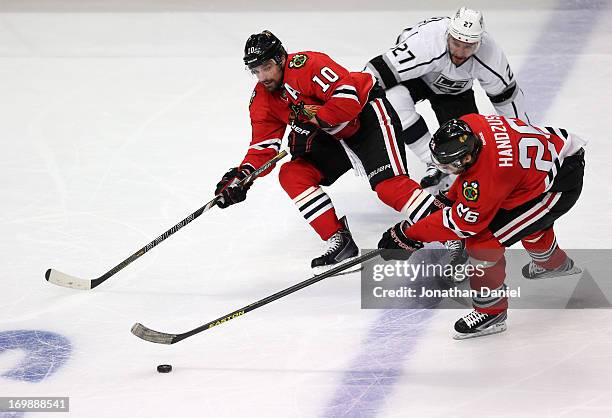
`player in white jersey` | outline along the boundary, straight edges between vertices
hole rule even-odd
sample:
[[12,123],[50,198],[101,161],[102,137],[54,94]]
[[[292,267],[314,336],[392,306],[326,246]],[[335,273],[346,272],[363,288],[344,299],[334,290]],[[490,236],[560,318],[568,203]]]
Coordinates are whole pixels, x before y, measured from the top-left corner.
[[429,101],[440,125],[452,119],[471,113],[479,113],[474,100],[473,80],[478,80],[499,115],[530,121],[524,106],[524,96],[517,83],[504,52],[484,29],[482,12],[461,7],[453,17],[441,17],[431,18],[401,32],[394,47],[387,52],[370,60],[366,66],[367,71],[371,71],[386,90],[387,97],[400,117],[402,124],[402,138],[406,144],[427,166],[427,174],[421,181],[422,187],[430,187],[438,184],[444,175],[432,164],[428,145],[432,137],[424,120],[415,110],[415,103],[425,100]]

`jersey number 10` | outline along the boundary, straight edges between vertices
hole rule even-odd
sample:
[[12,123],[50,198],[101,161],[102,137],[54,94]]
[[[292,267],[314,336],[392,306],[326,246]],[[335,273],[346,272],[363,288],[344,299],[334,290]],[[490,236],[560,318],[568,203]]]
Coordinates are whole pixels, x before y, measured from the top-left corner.
[[[324,66],[320,71],[321,76],[327,80],[331,83],[335,82],[340,78],[330,67]],[[329,88],[331,84],[327,84],[316,75],[311,79],[322,88],[324,94]]]

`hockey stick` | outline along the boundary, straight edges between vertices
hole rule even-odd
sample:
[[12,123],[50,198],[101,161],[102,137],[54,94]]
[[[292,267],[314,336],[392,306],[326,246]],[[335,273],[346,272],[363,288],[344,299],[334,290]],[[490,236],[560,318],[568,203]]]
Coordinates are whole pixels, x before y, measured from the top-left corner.
[[155,343],[170,345],[189,337],[238,317],[267,304],[327,278],[335,275],[349,268],[379,255],[382,250],[376,249],[352,260],[335,267],[319,275],[316,275],[308,279],[244,307],[207,323],[192,330],[179,334],[171,334],[155,331],[139,323],[134,324],[131,329],[132,334],[144,340]]
[[[66,274],[54,269],[48,269],[45,274],[45,279],[51,283],[61,286],[71,288],[85,290],[93,289],[124,268],[166,239],[201,215],[215,206],[221,195],[216,195],[211,201],[188,216],[156,238],[101,276],[94,279],[84,279]],[[254,180],[263,172],[287,155],[287,151],[283,150],[259,168],[238,183],[238,185],[243,185]]]

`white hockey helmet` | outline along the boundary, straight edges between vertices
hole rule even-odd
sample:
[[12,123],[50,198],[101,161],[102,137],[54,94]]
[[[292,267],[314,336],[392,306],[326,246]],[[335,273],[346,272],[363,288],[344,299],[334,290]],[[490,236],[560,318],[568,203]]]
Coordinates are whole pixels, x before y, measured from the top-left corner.
[[467,7],[461,7],[451,19],[449,25],[448,34],[457,40],[468,43],[480,43],[482,35],[484,31],[484,22],[482,12],[466,8]]

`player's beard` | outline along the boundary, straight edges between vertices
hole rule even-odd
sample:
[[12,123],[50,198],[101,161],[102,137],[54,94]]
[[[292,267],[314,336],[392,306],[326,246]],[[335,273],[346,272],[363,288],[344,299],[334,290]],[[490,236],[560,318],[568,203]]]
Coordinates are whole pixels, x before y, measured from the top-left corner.
[[284,72],[281,72],[280,78],[277,80],[272,79],[268,80],[265,80],[261,82],[264,86],[264,87],[267,91],[272,92],[278,91],[281,89]]
[[262,82],[262,83],[267,91],[272,92],[276,91],[278,88],[278,84],[280,84],[273,81],[269,82],[271,83]]
[[459,66],[466,62],[469,57],[459,57],[449,52],[449,53],[451,56],[451,61],[457,66]]

